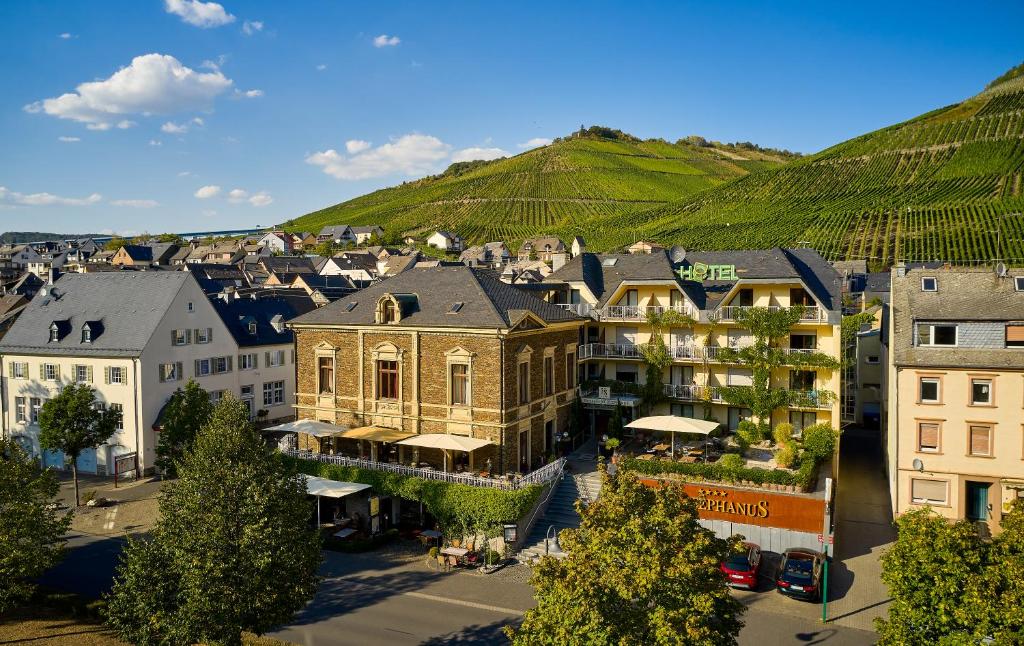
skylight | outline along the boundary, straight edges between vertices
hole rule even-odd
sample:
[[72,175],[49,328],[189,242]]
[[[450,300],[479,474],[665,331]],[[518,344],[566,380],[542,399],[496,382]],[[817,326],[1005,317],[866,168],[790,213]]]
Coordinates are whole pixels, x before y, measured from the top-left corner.
[[606,267],[610,267],[615,265],[617,261],[617,258],[606,258],[602,260],[602,265]]
[[937,292],[937,279],[934,277],[922,277],[921,287],[922,291],[927,292]]
[[357,302],[349,302],[346,306],[346,312],[350,312],[357,306]]
[[458,313],[462,308],[464,306],[464,302],[454,302],[451,306],[449,313]]

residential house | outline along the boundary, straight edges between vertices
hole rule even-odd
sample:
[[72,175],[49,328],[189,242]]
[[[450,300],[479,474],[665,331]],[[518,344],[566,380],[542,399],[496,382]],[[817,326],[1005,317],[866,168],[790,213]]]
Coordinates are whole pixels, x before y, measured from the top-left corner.
[[330,225],[322,228],[317,237],[318,243],[327,242],[332,242],[336,244],[343,244],[355,242],[355,235],[349,225]]
[[368,226],[355,226],[351,227],[351,231],[355,238],[356,244],[366,244],[375,236],[380,239],[384,234],[383,228],[377,225],[370,225]]
[[377,278],[377,261],[373,256],[364,253],[339,255],[329,258],[320,270],[320,276],[346,276],[359,287],[364,287]]
[[441,250],[447,252],[458,252],[462,251],[463,241],[458,235],[448,231],[443,230],[439,230],[427,238],[427,245]]
[[153,248],[149,246],[139,245],[122,245],[109,260],[110,264],[117,266],[149,266],[154,264]]
[[518,251],[518,256],[519,260],[528,261],[532,259],[538,259],[550,264],[552,254],[567,252],[563,242],[558,237],[540,237],[527,239],[523,241]]
[[887,426],[884,440],[893,510],[897,514],[926,506],[951,520],[966,519],[976,523],[983,534],[995,533],[1012,501],[1024,496],[1024,337],[1024,270],[1011,270],[1002,275],[985,268],[911,268],[898,264],[892,274],[890,326],[887,338],[887,394],[882,422]]
[[[581,254],[543,280],[551,291],[548,297],[568,310],[592,317],[578,355],[583,379],[591,383],[614,382],[607,391],[588,385],[584,402],[598,431],[602,433],[610,412],[619,402],[631,419],[639,413],[640,398],[630,394],[627,384],[645,384],[647,379],[641,349],[656,333],[647,316],[672,311],[685,318],[677,325],[661,331],[673,362],[660,377],[667,402],[656,405],[653,413],[715,419],[731,430],[753,415],[749,409],[727,402],[719,388],[753,384],[751,369],[718,357],[721,347],[742,347],[754,343],[751,332],[740,325],[736,315],[749,307],[800,307],[801,315],[782,347],[788,356],[817,351],[838,359],[841,355],[839,276],[813,249],[778,249],[698,252],[671,255],[662,250],[646,254]],[[783,365],[771,375],[771,388],[789,391],[792,405],[772,411],[771,425],[789,421],[798,435],[805,426],[821,422],[840,427],[840,370],[800,368],[796,363]]]
[[313,250],[318,244],[317,236],[309,232],[302,232],[294,234],[294,246],[303,250]]
[[[322,440],[299,433],[299,447],[352,455],[361,454],[382,462],[429,463],[439,468],[458,466],[495,473],[524,472],[540,465],[557,447],[556,442],[568,425],[569,408],[575,396],[575,355],[582,320],[571,313],[500,282],[486,274],[462,265],[425,269],[415,268],[297,318],[289,325],[296,333],[298,364],[297,416],[338,425],[338,436]],[[396,440],[433,432],[459,435],[478,447],[463,453],[395,445]]]
[[485,267],[500,268],[508,262],[511,256],[510,252],[504,242],[498,241],[496,242],[489,242],[482,245],[475,245],[468,248],[460,254],[460,261],[469,266],[476,267]]
[[316,271],[310,259],[302,256],[269,256],[261,259],[258,263],[269,274],[262,284],[266,286],[290,286],[298,275],[314,275]]
[[281,231],[272,231],[267,233],[259,239],[258,244],[270,250],[271,253],[284,254],[291,254],[294,249],[294,240],[291,234]]
[[356,285],[345,275],[325,275],[299,274],[292,283],[291,287],[301,289],[310,296],[317,307],[321,307],[357,290]]
[[586,246],[584,238],[578,235],[573,237],[570,246],[570,254],[572,258],[580,255],[586,250]]
[[0,246],[0,261],[7,261],[13,266],[19,269],[25,270],[30,262],[39,260],[40,255],[32,246],[25,244],[6,244]]
[[664,251],[665,247],[659,244],[649,241],[639,241],[634,243],[627,248],[627,252],[631,254],[650,254],[662,251]]
[[397,255],[391,255],[377,261],[376,270],[377,275],[382,278],[389,278],[411,269],[417,265],[418,259],[418,255],[407,256]]
[[68,261],[68,251],[54,253],[46,252],[28,263],[27,271],[43,279],[47,278],[52,270],[62,270]]

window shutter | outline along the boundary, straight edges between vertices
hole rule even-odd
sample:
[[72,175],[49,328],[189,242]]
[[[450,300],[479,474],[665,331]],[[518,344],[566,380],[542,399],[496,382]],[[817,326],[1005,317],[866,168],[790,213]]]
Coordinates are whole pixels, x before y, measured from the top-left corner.
[[176,334],[177,330],[172,329],[170,332],[172,341],[172,346],[177,344],[176,343]]
[[253,353],[251,354],[252,360],[252,365],[251,367],[256,370],[259,366],[258,357],[258,353]]
[[39,376],[40,380],[45,379],[45,364],[41,363],[40,365],[39,363]]
[[13,379],[15,376],[15,364],[12,362],[8,364],[9,372],[9,377]]
[[295,362],[295,351],[293,348],[290,352],[290,363],[294,364]]
[[164,368],[164,364],[158,364],[158,378],[161,383],[166,382],[166,377],[165,379],[166,374]]
[[970,428],[970,440],[971,444],[970,449],[971,454],[978,455],[988,455],[990,452],[990,439],[991,427],[972,425]]
[[55,363],[54,367],[54,371],[55,379],[59,381],[60,377],[60,365]]
[[175,376],[177,381],[183,381],[183,362],[176,362],[175,367],[176,367]]
[[187,329],[186,331],[185,329],[185,343],[187,344],[191,344],[192,340],[192,333],[191,329]]
[[272,354],[269,351],[265,352],[265,365],[269,367],[271,364],[271,359],[270,354]]
[[233,357],[227,355],[226,360],[226,366],[227,366],[226,370],[227,372],[231,372],[233,368]]
[[196,359],[194,363],[194,373],[196,377],[200,376],[200,360]]
[[110,378],[110,367],[105,365],[104,370],[104,382],[105,384],[109,384],[111,383]]
[[1024,325],[1006,325],[1006,342],[1024,342]]
[[947,498],[946,493],[947,484],[943,481],[919,479],[912,479],[912,500],[925,500],[945,503]]
[[932,423],[921,423],[919,426],[919,443],[921,447],[938,447],[939,437],[939,425]]
[[207,343],[213,342],[212,341],[212,327],[206,329],[207,337],[206,336]]
[[87,366],[87,378],[89,383],[93,383],[93,367],[91,366]]

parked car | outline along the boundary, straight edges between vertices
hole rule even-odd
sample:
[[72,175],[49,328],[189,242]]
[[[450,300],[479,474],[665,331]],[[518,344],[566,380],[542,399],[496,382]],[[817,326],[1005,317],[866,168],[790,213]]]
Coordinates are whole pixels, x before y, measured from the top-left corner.
[[759,546],[753,543],[745,542],[720,565],[720,569],[724,573],[727,585],[745,588],[751,590],[756,590],[758,585],[758,578],[761,562],[761,551]]
[[801,548],[790,548],[783,553],[776,578],[776,584],[778,592],[793,597],[813,601],[820,601],[823,569],[826,556],[820,552]]

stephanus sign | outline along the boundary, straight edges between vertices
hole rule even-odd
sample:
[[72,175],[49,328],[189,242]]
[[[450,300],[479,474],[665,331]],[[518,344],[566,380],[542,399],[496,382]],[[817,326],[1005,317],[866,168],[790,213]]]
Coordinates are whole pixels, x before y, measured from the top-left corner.
[[756,502],[735,502],[728,498],[729,492],[724,490],[716,489],[699,489],[697,499],[698,510],[703,510],[756,518],[767,518],[769,514],[769,507],[767,499]]

